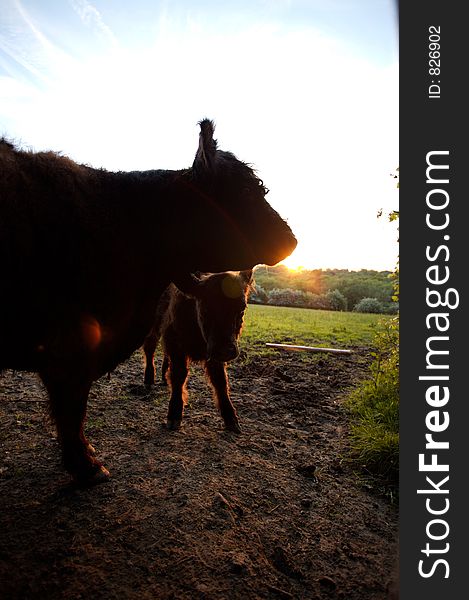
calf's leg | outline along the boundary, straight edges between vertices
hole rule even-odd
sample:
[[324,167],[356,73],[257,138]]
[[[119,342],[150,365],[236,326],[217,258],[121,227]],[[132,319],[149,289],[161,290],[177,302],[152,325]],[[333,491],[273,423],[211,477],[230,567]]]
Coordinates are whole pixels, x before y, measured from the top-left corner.
[[167,428],[171,430],[179,429],[181,425],[184,405],[187,400],[187,390],[185,385],[188,375],[188,361],[187,357],[180,355],[171,355],[169,361],[170,366],[169,375],[169,379],[171,387],[171,393],[167,418]]
[[225,363],[214,360],[207,360],[205,367],[208,377],[213,387],[215,400],[225,424],[226,429],[237,433],[241,433],[241,429],[239,423],[236,411],[230,399],[229,391],[229,387]]
[[91,381],[72,379],[65,381],[42,373],[41,377],[49,393],[51,415],[56,424],[59,442],[61,447],[64,467],[71,475],[75,483],[81,486],[88,486],[107,481],[110,472],[95,458],[93,448],[84,435],[83,426],[85,420],[88,394],[91,386]]

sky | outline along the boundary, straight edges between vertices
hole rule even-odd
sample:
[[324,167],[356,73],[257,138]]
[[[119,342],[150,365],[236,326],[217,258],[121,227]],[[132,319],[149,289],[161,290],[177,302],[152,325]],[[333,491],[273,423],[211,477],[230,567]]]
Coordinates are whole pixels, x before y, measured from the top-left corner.
[[398,193],[393,175],[398,165],[398,44],[397,17],[393,0],[152,0],[0,0],[0,133],[25,149],[58,151],[81,163],[110,170],[181,169],[191,165],[198,145],[198,121],[205,117],[215,120],[218,145],[253,166],[270,191],[267,200],[287,220],[298,239],[298,247],[286,263],[289,267],[393,270],[398,255],[397,228],[376,214],[398,209]]

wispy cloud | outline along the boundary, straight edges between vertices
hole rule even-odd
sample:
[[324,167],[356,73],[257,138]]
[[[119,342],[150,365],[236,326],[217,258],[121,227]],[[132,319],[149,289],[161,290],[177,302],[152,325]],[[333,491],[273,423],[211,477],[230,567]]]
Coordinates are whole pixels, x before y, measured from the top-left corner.
[[119,45],[117,39],[108,25],[103,20],[102,16],[95,6],[86,0],[70,0],[70,3],[74,10],[78,15],[84,24],[88,26],[106,39],[112,46],[116,47]]
[[21,3],[20,0],[15,0],[15,4],[18,11],[22,18],[29,28],[33,34],[35,38],[44,49],[50,53],[55,53],[60,54],[63,52],[57,48],[53,43],[49,41],[47,37],[38,29],[26,10]]
[[73,70],[75,63],[74,59],[59,46],[53,43],[40,29],[23,5],[20,0],[6,0],[5,5],[6,18],[2,22],[0,28],[0,51],[4,54],[1,61],[2,71],[12,77],[22,79],[32,84],[39,84],[44,87],[52,84],[58,74]]
[[[0,50],[4,52],[12,61],[24,69],[35,78],[43,82],[47,82],[49,81],[46,75],[38,68],[33,64],[29,53],[26,54],[20,50],[18,48],[15,44],[13,44],[0,35]],[[2,66],[4,70],[14,77],[16,73],[11,64],[6,61],[2,61]]]

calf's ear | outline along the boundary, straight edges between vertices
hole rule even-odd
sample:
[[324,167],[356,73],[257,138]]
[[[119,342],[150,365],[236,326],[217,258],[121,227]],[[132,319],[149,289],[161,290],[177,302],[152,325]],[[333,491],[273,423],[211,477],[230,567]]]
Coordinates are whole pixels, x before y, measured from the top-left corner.
[[240,271],[240,276],[243,281],[247,284],[248,284],[252,283],[253,279],[253,270],[251,269],[247,270]]
[[197,298],[201,295],[202,291],[202,281],[196,274],[192,273],[187,273],[173,278],[173,282],[180,291],[187,295],[192,296]]
[[193,168],[198,172],[211,171],[214,167],[217,148],[217,142],[213,138],[214,131],[215,127],[213,121],[208,119],[204,119],[199,122],[200,129],[199,140],[199,146],[194,161]]

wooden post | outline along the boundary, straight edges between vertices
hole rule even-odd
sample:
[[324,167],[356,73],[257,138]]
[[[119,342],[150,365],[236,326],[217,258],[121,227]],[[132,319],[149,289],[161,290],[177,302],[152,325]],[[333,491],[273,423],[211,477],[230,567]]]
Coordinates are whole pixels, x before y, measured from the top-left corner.
[[352,354],[352,350],[344,349],[329,348],[305,346],[301,345],[295,345],[272,343],[266,343],[266,346],[288,351],[296,351],[319,352],[325,352],[337,354]]

